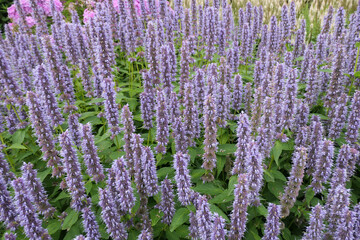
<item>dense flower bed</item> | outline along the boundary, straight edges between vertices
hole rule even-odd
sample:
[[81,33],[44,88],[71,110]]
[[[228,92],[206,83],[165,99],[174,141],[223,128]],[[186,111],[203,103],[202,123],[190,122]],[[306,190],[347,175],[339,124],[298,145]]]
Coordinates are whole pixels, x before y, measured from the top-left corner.
[[205,240],[240,239],[360,239],[360,186],[359,169],[360,87],[359,55],[360,7],[347,19],[345,9],[329,7],[316,42],[309,42],[306,37],[306,20],[297,21],[295,2],[282,6],[280,19],[273,15],[265,25],[263,8],[249,3],[238,11],[235,19],[230,3],[216,0],[199,5],[193,0],[189,9],[180,0],[176,0],[172,9],[165,0],[109,1],[90,3],[82,16],[70,9],[71,21],[65,21],[62,2],[55,0],[16,0],[8,10],[13,22],[5,27],[5,39],[0,40],[0,139],[2,143],[0,155],[0,231],[6,239],[197,239]]

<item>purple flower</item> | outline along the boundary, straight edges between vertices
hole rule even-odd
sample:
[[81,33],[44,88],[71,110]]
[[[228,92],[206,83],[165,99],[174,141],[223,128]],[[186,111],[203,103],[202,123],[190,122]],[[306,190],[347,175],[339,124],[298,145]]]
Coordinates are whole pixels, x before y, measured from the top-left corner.
[[120,158],[116,160],[115,160],[112,166],[111,171],[113,171],[114,180],[108,179],[108,186],[110,180],[112,183],[112,187],[108,189],[110,190],[115,188],[116,192],[110,193],[116,195],[111,197],[116,200],[115,201],[115,205],[118,205],[123,212],[126,213],[130,212],[132,208],[135,204],[135,200],[132,187],[131,184],[131,180],[127,169],[126,168],[125,162],[123,157]]
[[172,92],[173,88],[172,82],[176,80],[173,76],[172,71],[172,63],[170,60],[170,48],[169,44],[166,44],[161,47],[160,52],[161,52],[160,56],[161,70],[160,76],[161,82],[163,85],[164,91],[167,97],[169,97],[171,92]]
[[248,115],[244,113],[241,113],[239,117],[238,125],[237,130],[237,149],[235,153],[235,159],[234,166],[232,170],[232,174],[235,175],[235,174],[244,173],[246,168],[246,160],[248,152],[248,144],[251,140],[251,129],[248,117]]
[[268,207],[268,215],[267,215],[265,227],[263,240],[277,240],[279,239],[278,236],[280,233],[280,218],[281,206],[271,203],[270,203]]
[[87,238],[90,239],[97,240],[101,238],[99,230],[99,227],[95,219],[95,215],[93,211],[92,211],[90,207],[86,207],[82,209],[82,214],[84,229],[86,233]]
[[15,193],[14,197],[17,215],[17,218],[23,228],[25,233],[28,238],[32,240],[41,239],[51,239],[46,229],[42,228],[42,223],[38,216],[34,207],[32,204],[31,200],[27,194],[26,190],[26,186],[22,178],[18,178],[12,181],[12,185],[14,189],[14,193]]
[[176,172],[175,173],[175,178],[177,186],[178,199],[182,205],[189,205],[191,201],[191,194],[192,190],[190,189],[191,185],[191,178],[189,172],[188,165],[190,161],[190,157],[187,153],[177,152],[174,156],[174,167]]
[[35,79],[34,84],[36,87],[36,91],[39,95],[42,101],[42,105],[46,112],[47,116],[48,116],[52,126],[57,126],[63,123],[64,120],[57,103],[54,92],[49,84],[49,79],[46,74],[45,69],[43,65],[40,65],[35,68],[34,73]]
[[299,132],[299,130],[307,124],[308,120],[309,112],[310,112],[308,104],[305,103],[305,101],[299,99],[297,102],[296,110],[295,119],[293,123],[293,127],[295,132]]
[[110,191],[108,188],[102,189],[100,187],[99,192],[99,200],[100,198],[99,205],[100,205],[102,209],[101,216],[105,223],[107,228],[107,231],[112,238],[115,239],[127,239],[127,233],[124,225],[121,221],[121,216],[118,214],[116,204],[114,200],[111,195]]
[[197,239],[199,238],[198,225],[196,215],[194,212],[190,212],[189,216],[189,220],[190,224],[189,229],[190,234],[188,235],[192,238],[190,239]]
[[332,60],[333,65],[332,66],[332,73],[330,81],[328,85],[328,86],[324,103],[324,105],[332,110],[334,110],[337,103],[336,102],[344,91],[343,81],[344,77],[343,73],[344,67],[344,57],[345,59],[344,49],[340,44],[336,44],[336,46],[334,46],[334,52],[333,54],[334,56]]
[[249,187],[249,200],[250,204],[257,206],[260,204],[259,193],[263,184],[263,164],[262,166],[263,157],[259,152],[259,148],[256,142],[252,140],[252,141],[248,143],[247,150],[248,148],[247,153],[245,159],[246,172],[248,177]]
[[241,75],[237,74],[234,78],[234,83],[233,88],[232,99],[233,109],[237,110],[238,112],[241,108],[243,96],[243,88]]
[[142,181],[144,185],[145,192],[147,196],[151,196],[155,195],[158,191],[158,186],[157,184],[158,180],[156,172],[156,164],[154,156],[152,151],[151,148],[147,146],[143,148],[143,152],[141,158],[141,175]]
[[356,217],[354,212],[347,208],[344,208],[342,211],[340,218],[339,224],[337,227],[337,229],[334,235],[334,239],[340,239],[349,240],[354,239],[354,232],[355,234],[354,228],[354,224],[356,220],[355,216]]
[[318,147],[319,151],[317,153],[315,160],[315,164],[314,168],[313,179],[311,185],[316,193],[318,193],[322,191],[324,187],[321,185],[326,182],[330,176],[331,172],[332,164],[333,166],[334,149],[333,142],[329,140],[323,140],[325,141],[321,141],[319,146]]
[[351,111],[348,118],[348,125],[346,135],[346,139],[349,144],[355,144],[355,143],[359,137],[360,119],[360,91],[356,91],[352,100]]
[[151,79],[150,71],[145,71],[147,72],[143,72],[143,78],[144,90],[145,91],[140,94],[140,105],[142,118],[144,122],[144,127],[145,129],[149,129],[153,127],[152,119],[154,115],[155,101],[155,92],[152,86]]
[[202,240],[206,240],[211,238],[211,232],[213,228],[212,218],[212,214],[210,211],[210,207],[208,202],[206,198],[206,196],[200,196],[197,200],[196,215],[197,225],[199,237]]
[[270,52],[275,53],[277,52],[279,43],[279,35],[277,29],[277,21],[276,16],[272,16],[270,20],[270,29],[268,37],[268,42],[267,46],[268,46]]
[[7,240],[16,240],[16,234],[11,232],[7,233],[4,234],[4,239]]
[[309,137],[309,141],[310,145],[308,151],[308,157],[309,161],[307,163],[306,168],[308,169],[308,173],[313,173],[315,169],[315,166],[316,162],[314,161],[319,154],[320,150],[319,147],[321,144],[323,140],[323,127],[321,122],[319,116],[315,115],[314,114],[311,120],[310,131],[311,135]]
[[347,178],[348,180],[354,174],[355,170],[356,161],[357,161],[359,153],[358,152],[358,151],[347,144],[343,144],[340,149],[337,160],[336,161],[336,166],[337,168],[341,168],[346,170]]
[[167,177],[162,181],[161,186],[161,201],[157,206],[157,208],[161,210],[164,214],[163,219],[162,217],[162,222],[168,225],[170,225],[172,221],[174,213],[175,213],[175,205],[174,200],[173,187],[170,180]]
[[24,163],[21,169],[23,174],[22,177],[24,184],[25,185],[29,195],[29,198],[35,203],[37,210],[47,218],[51,217],[55,210],[55,208],[50,205],[47,194],[40,180],[37,176],[37,171],[33,168],[33,164],[29,163],[28,164]]
[[304,239],[314,240],[319,239],[323,239],[324,235],[324,231],[325,227],[324,222],[325,215],[325,211],[320,204],[318,204],[314,207],[313,207],[311,212],[310,217],[309,225],[307,226],[305,234],[303,238]]
[[156,24],[154,21],[150,21],[147,26],[146,37],[145,36],[146,42],[145,44],[146,48],[146,57],[147,61],[149,64],[149,71],[152,77],[152,83],[154,84],[158,84],[160,83],[159,58],[158,36],[156,33]]
[[119,112],[117,104],[115,100],[116,98],[116,94],[114,88],[114,83],[111,78],[105,78],[102,83],[102,87],[104,90],[102,94],[102,96],[105,100],[105,110],[106,116],[110,129],[113,138],[120,132],[119,121]]
[[96,183],[97,182],[102,181],[105,177],[104,173],[103,172],[103,168],[100,162],[100,158],[98,157],[97,150],[92,133],[91,125],[92,124],[88,123],[84,125],[83,124],[81,129],[82,143],[82,149],[84,161],[86,166],[87,170],[86,170],[89,175],[92,176]]
[[158,143],[154,150],[158,153],[166,154],[166,147],[168,143],[169,139],[169,126],[168,112],[164,91],[159,89],[158,89],[157,93],[156,106],[156,118],[157,126],[156,139]]
[[7,188],[7,184],[3,176],[3,174],[0,174],[0,220],[5,224],[7,229],[15,230],[17,228],[18,222],[16,221],[21,221],[21,219],[17,219],[18,215],[13,204],[13,200]]
[[81,137],[79,121],[79,114],[75,114],[77,113],[73,114],[70,114],[68,117],[68,124],[69,130],[71,137],[72,141],[76,144],[74,145],[80,146],[81,144]]
[[59,136],[59,140],[61,148],[61,153],[64,170],[66,174],[66,178],[65,179],[68,190],[72,198],[71,205],[76,211],[80,211],[88,204],[88,200],[85,191],[85,185],[82,180],[81,167],[77,157],[75,149],[73,147],[72,142],[70,138],[68,130]]
[[226,238],[227,231],[225,227],[225,220],[220,216],[216,213],[214,213],[213,220],[213,228],[211,234],[211,240],[225,240]]
[[193,80],[194,81],[195,91],[195,96],[198,106],[199,112],[201,113],[203,112],[205,96],[205,74],[203,70],[201,69],[197,69]]
[[185,108],[183,112],[184,118],[185,130],[186,136],[190,146],[196,145],[195,144],[194,139],[200,135],[200,128],[199,123],[198,110],[195,101],[194,91],[194,87],[192,83],[188,82],[185,86],[185,93],[184,104]]
[[173,136],[175,140],[175,146],[176,152],[181,152],[186,153],[187,151],[188,145],[188,141],[185,132],[185,127],[181,117],[179,116],[174,120],[172,128],[173,128]]
[[336,14],[334,31],[333,34],[333,41],[338,42],[336,41],[341,41],[342,36],[345,31],[345,24],[346,16],[346,12],[343,7],[340,7],[338,10],[337,14]]
[[27,92],[27,105],[29,108],[29,113],[32,126],[35,131],[35,135],[38,139],[37,140],[43,154],[43,159],[48,162],[47,166],[53,168],[53,176],[58,176],[61,174],[60,159],[58,155],[58,151],[55,148],[55,144],[53,138],[52,132],[43,112],[43,110],[39,102],[38,96],[32,92]]
[[214,169],[216,166],[216,154],[218,142],[216,137],[217,133],[216,120],[216,114],[215,103],[213,99],[212,95],[208,95],[207,98],[204,103],[204,118],[203,116],[204,122],[205,133],[204,136],[204,150],[205,152],[203,156],[203,162],[202,167],[206,170],[210,171]]
[[216,99],[216,107],[217,105],[216,111],[216,115],[217,119],[216,122],[218,123],[219,127],[225,128],[227,124],[227,119],[229,119],[230,111],[230,101],[231,99],[230,92],[226,84],[224,84],[218,83],[218,95]]
[[125,146],[124,144],[125,158],[127,161],[127,165],[129,168],[130,175],[133,176],[134,174],[134,164],[133,153],[131,147],[131,141],[132,135],[135,131],[135,127],[134,125],[132,112],[130,111],[129,106],[127,103],[123,108],[121,114],[121,122],[123,126],[124,138]]
[[180,83],[179,96],[182,98],[184,98],[186,89],[185,88],[187,83],[189,83],[190,71],[190,63],[192,62],[190,48],[189,44],[190,44],[188,40],[184,40],[182,43],[181,50],[180,72],[180,76],[179,85]]
[[334,139],[336,139],[340,137],[341,132],[345,125],[346,121],[347,111],[348,113],[348,107],[346,106],[348,97],[345,93],[342,93],[342,94],[337,102],[339,103],[336,105],[333,118],[331,120],[331,125],[329,131],[329,138]]
[[218,11],[216,8],[212,7],[207,7],[209,8],[205,8],[205,15],[206,21],[204,21],[204,38],[206,46],[205,51],[205,59],[211,60],[216,50],[215,46],[217,33],[218,17]]
[[238,182],[235,186],[234,194],[235,198],[233,204],[233,210],[231,214],[231,225],[230,230],[229,239],[232,240],[242,239],[246,230],[247,213],[247,209],[249,204],[249,200],[248,195],[249,192],[247,175],[245,174],[239,174],[238,177]]
[[335,237],[336,231],[340,226],[342,218],[341,218],[343,214],[343,210],[345,210],[349,208],[350,198],[349,200],[350,194],[350,190],[345,188],[344,184],[340,184],[333,188],[333,191],[329,197],[330,193],[329,191],[329,193],[325,207],[327,211],[327,215],[326,218],[328,221],[328,231],[327,235],[331,235],[331,236]]
[[280,199],[281,207],[281,217],[285,217],[289,215],[290,211],[294,204],[298,195],[303,180],[305,167],[307,159],[307,149],[303,147],[298,147],[295,151],[292,158],[292,167],[288,181],[283,194]]

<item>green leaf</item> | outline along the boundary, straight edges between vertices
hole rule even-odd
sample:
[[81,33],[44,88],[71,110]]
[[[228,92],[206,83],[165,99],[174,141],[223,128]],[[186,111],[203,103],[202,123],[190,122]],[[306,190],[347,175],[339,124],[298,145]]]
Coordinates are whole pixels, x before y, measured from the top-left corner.
[[229,218],[227,216],[220,208],[213,204],[210,204],[210,211],[220,214],[218,215],[222,217],[226,220],[224,221],[230,222]]
[[164,168],[160,168],[157,172],[158,178],[162,179],[166,177],[167,176],[169,177],[167,178],[171,178],[175,175],[174,171],[175,172],[174,168],[170,167],[162,167]]
[[300,61],[304,60],[304,56],[301,56],[295,59],[293,60],[296,61]]
[[236,185],[238,181],[238,177],[235,175],[233,176],[231,176],[229,181],[228,188],[231,192],[232,191],[235,189],[235,183]]
[[8,149],[28,149],[26,147],[21,144],[17,143],[12,144],[10,147],[6,148]]
[[217,176],[219,176],[223,169],[225,165],[226,161],[226,157],[224,156],[219,156],[217,159],[217,167],[216,172],[217,170]]
[[95,98],[88,102],[88,104],[90,104],[99,103],[104,101],[106,99],[102,98]]
[[356,48],[359,48],[360,46],[360,42],[356,42],[355,45]]
[[46,170],[42,172],[38,172],[37,176],[40,180],[42,183],[46,177],[51,173],[51,169],[49,168],[46,169]]
[[314,193],[313,189],[309,188],[306,192],[305,197],[307,205],[308,204],[309,204],[315,195],[315,191]]
[[59,230],[61,229],[61,222],[60,222],[57,220],[50,220],[48,225],[46,229],[47,229],[49,234],[51,235],[55,233]]
[[267,209],[262,205],[261,205],[257,207],[257,210],[260,215],[261,213],[261,215],[266,217],[268,213]]
[[219,194],[223,192],[223,189],[220,188],[216,186],[212,183],[200,183],[202,184],[198,184],[195,188],[194,186],[194,191],[204,194],[215,195]]
[[332,73],[332,70],[330,69],[318,69],[319,73],[320,72]]
[[12,141],[13,143],[22,144],[24,140],[25,136],[25,133],[27,133],[23,130],[19,130],[15,132],[12,136]]
[[270,172],[272,176],[276,179],[282,180],[283,181],[287,181],[286,177],[279,171],[274,169],[273,168]]
[[220,144],[218,148],[218,150],[217,154],[220,155],[224,155],[231,154],[235,153],[236,149],[236,144]]
[[93,185],[91,179],[85,184],[86,194],[90,194],[89,193],[91,190]]
[[172,232],[181,225],[187,221],[188,221],[189,217],[189,215],[190,211],[186,208],[179,208],[175,213],[173,217],[172,222],[170,226],[170,231]]
[[163,217],[164,213],[159,210],[160,209],[155,208],[150,211],[150,216],[152,224],[152,226],[155,226],[162,217]]
[[209,203],[216,204],[214,203],[220,204],[218,203],[223,203],[233,201],[234,197],[233,193],[232,195],[230,189],[226,189],[228,190],[223,191],[221,194],[217,195],[213,198],[209,200]]
[[276,182],[272,182],[268,183],[268,188],[271,193],[276,197],[279,197],[280,193],[281,194],[283,190],[284,185],[283,187],[283,182],[281,181],[274,181]]
[[265,170],[264,173],[264,177],[266,182],[275,182],[275,179],[274,178],[268,170]]
[[278,141],[276,141],[274,146],[271,151],[272,151],[273,156],[276,163],[278,165],[279,158],[282,152],[282,146],[280,142]]
[[360,78],[360,71],[356,71],[358,72],[355,72],[354,76],[357,78]]
[[68,230],[75,224],[78,219],[79,215],[79,213],[72,209],[70,211],[64,220],[63,224],[62,225],[62,230]]

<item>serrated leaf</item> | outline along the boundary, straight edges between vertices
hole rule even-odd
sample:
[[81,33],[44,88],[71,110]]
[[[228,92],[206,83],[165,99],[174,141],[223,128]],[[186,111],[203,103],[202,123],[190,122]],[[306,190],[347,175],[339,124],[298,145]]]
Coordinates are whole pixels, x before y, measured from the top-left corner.
[[164,213],[159,210],[160,209],[155,208],[150,211],[150,216],[152,224],[152,226],[155,226],[162,217],[163,217]]
[[86,195],[87,193],[88,195],[91,190],[93,185],[91,180],[89,180],[85,185]]
[[173,217],[172,222],[170,226],[170,231],[172,232],[178,227],[187,221],[188,221],[189,217],[189,215],[190,211],[186,208],[179,208],[175,213]]
[[273,155],[273,157],[277,165],[279,165],[278,160],[279,162],[279,158],[282,152],[282,146],[280,142],[278,141],[276,141],[274,146],[271,151]]
[[57,220],[50,220],[48,225],[46,229],[47,229],[49,234],[51,235],[55,233],[59,230],[61,229],[61,222],[60,222]]
[[70,211],[64,220],[63,224],[62,225],[62,230],[68,230],[75,224],[78,219],[79,215],[79,213],[72,209]]
[[273,169],[270,171],[272,175],[275,179],[283,180],[281,181],[287,181],[286,177],[279,171]]

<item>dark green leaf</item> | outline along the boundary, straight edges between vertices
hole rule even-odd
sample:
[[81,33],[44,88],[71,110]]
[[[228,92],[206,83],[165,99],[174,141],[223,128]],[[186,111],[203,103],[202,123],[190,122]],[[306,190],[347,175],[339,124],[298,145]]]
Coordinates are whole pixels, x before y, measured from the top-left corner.
[[6,148],[8,149],[28,149],[26,147],[21,144],[17,143],[12,144],[10,147]]
[[68,212],[68,214],[64,220],[63,224],[62,225],[62,230],[68,230],[75,224],[78,219],[79,215],[79,213],[72,209]]
[[181,225],[187,221],[188,221],[189,217],[189,215],[190,211],[186,208],[179,208],[175,213],[173,217],[172,222],[170,226],[170,231],[172,232]]

